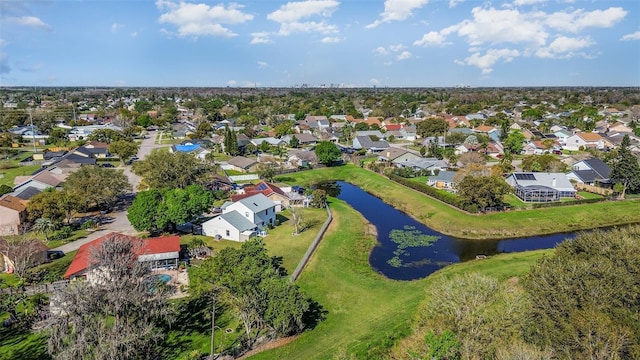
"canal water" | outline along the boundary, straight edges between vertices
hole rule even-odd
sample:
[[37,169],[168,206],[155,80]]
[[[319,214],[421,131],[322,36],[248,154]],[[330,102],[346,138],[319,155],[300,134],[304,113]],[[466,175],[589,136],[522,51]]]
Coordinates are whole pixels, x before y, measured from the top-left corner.
[[[378,235],[378,245],[373,249],[369,260],[372,267],[377,271],[389,278],[399,280],[410,280],[422,278],[450,264],[472,260],[478,255],[490,256],[495,254],[552,248],[566,239],[575,238],[575,233],[562,233],[549,235],[500,240],[472,240],[460,239],[442,234],[433,230],[354,185],[344,182],[336,182],[328,195],[335,196],[347,203],[366,218],[370,223],[376,226]],[[390,237],[392,230],[435,236],[439,238],[429,246],[409,247],[399,250],[399,244]]]

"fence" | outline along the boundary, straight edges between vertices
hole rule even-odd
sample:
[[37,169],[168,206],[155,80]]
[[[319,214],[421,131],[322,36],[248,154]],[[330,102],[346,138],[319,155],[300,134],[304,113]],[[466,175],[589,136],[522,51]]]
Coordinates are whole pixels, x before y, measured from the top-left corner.
[[69,283],[68,279],[47,284],[43,284],[33,285],[18,287],[12,287],[0,289],[0,294],[23,294],[29,296],[37,294],[53,293],[63,289],[67,287]]
[[301,260],[296,268],[293,272],[291,276],[291,282],[295,282],[308,262],[313,253],[317,247],[332,220],[332,215],[330,210],[329,205],[326,205],[327,214],[328,214],[327,218],[320,229],[318,233],[309,247]]
[[581,183],[576,183],[575,186],[577,190],[582,190],[604,196],[610,196],[613,192],[613,190],[611,189],[604,188],[590,185]]

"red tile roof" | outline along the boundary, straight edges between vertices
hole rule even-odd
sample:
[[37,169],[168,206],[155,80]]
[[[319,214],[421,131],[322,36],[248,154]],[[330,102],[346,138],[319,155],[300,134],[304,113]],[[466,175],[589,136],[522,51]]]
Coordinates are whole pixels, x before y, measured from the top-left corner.
[[258,193],[262,193],[264,195],[268,197],[273,194],[276,193],[286,197],[286,194],[278,187],[272,184],[268,183],[264,181],[262,181],[256,185],[251,187],[247,187],[244,189],[245,193],[241,194],[232,195],[231,200],[235,202],[240,200],[254,195]]
[[132,241],[142,241],[138,256],[180,251],[179,236],[168,236],[145,239],[141,239],[133,236],[112,232],[83,245],[79,248],[73,260],[64,275],[65,280],[66,279],[87,269],[90,265],[91,256],[93,249],[98,249],[103,241],[117,237],[122,238],[126,238]]

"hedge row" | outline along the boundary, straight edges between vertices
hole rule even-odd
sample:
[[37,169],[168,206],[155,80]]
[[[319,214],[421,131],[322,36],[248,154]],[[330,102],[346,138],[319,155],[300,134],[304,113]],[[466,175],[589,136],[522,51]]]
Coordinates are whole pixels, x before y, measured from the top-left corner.
[[477,206],[473,204],[465,204],[457,195],[437,189],[424,183],[415,182],[394,174],[387,174],[389,179],[405,186],[418,191],[443,202],[468,212],[474,213],[478,212]]
[[592,198],[590,199],[583,199],[572,201],[561,202],[557,201],[556,202],[536,203],[530,205],[534,209],[552,207],[568,206],[573,205],[593,203],[601,202],[609,200],[606,198]]

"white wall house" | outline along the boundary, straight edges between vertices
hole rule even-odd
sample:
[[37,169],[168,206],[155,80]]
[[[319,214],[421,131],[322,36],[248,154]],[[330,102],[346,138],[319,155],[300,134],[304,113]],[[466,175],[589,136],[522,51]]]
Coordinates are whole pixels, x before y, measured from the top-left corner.
[[566,149],[574,151],[580,150],[581,146],[584,149],[588,148],[592,148],[603,149],[605,146],[604,139],[600,135],[596,133],[585,132],[581,132],[573,135],[567,138],[564,147]]
[[257,231],[257,226],[236,211],[226,213],[222,214],[207,221],[202,224],[202,234],[208,236],[223,239],[243,242],[255,236]]
[[223,213],[228,213],[234,211],[236,211],[246,218],[258,227],[259,231],[270,224],[275,226],[276,212],[276,204],[261,193],[240,200],[229,205],[223,209]]
[[270,225],[275,225],[276,213],[276,208],[277,204],[261,193],[258,193],[224,206],[222,214],[207,221],[202,224],[202,234],[208,236],[230,240],[243,242],[255,236]]

